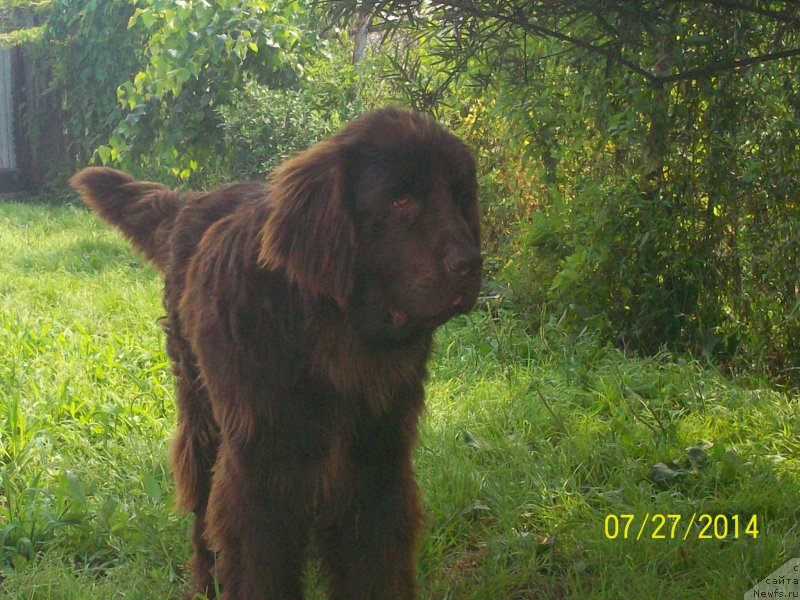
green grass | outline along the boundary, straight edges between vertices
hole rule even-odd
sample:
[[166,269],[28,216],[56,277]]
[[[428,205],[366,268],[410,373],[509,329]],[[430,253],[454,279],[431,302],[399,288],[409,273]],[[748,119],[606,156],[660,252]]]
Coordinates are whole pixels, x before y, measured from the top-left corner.
[[[416,458],[427,518],[419,556],[422,599],[633,598],[735,598],[790,558],[800,556],[800,423],[797,398],[756,380],[732,382],[692,361],[666,356],[640,360],[599,345],[590,335],[568,336],[555,327],[528,333],[522,318],[504,311],[482,311],[448,325],[439,335],[428,390],[428,409]],[[175,418],[171,381],[158,320],[162,313],[159,276],[136,256],[119,237],[80,208],[9,204],[0,205],[0,574],[0,597],[18,599],[178,598],[184,582],[189,519],[173,510],[173,490],[165,455]],[[740,538],[698,539],[697,524],[683,540],[692,513],[740,515]],[[651,539],[653,523],[635,540],[645,514],[682,514],[674,539]],[[608,540],[603,531],[607,515],[635,514],[627,539]],[[758,537],[743,534],[746,521],[754,513],[758,519]]]

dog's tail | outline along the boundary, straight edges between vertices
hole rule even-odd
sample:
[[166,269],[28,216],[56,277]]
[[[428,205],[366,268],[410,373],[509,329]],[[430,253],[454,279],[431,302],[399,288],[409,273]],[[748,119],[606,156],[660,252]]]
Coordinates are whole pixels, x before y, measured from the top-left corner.
[[74,175],[69,182],[71,186],[80,192],[85,202],[106,221],[118,227],[146,257],[156,264],[158,268],[164,271],[168,260],[168,238],[181,204],[181,198],[178,193],[158,183],[136,181],[126,173],[106,167],[89,167]]

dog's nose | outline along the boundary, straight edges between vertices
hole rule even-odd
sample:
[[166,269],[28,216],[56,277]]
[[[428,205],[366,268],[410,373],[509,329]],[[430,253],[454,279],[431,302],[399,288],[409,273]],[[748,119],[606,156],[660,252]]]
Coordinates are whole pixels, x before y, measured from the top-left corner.
[[472,278],[480,275],[482,266],[482,261],[480,253],[477,249],[469,246],[458,246],[450,249],[445,256],[445,263],[447,270],[450,274],[456,275],[465,278]]

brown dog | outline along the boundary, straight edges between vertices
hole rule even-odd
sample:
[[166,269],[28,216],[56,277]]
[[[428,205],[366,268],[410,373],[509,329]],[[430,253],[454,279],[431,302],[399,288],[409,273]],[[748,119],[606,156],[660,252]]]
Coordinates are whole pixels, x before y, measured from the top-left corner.
[[204,194],[175,192],[159,184],[139,182],[117,170],[95,167],[80,171],[70,182],[100,216],[117,227],[164,272],[168,348],[177,380],[179,418],[172,459],[180,506],[195,513],[192,590],[212,596],[216,577],[225,599],[302,599],[302,570],[310,537],[318,543],[331,600],[395,600],[415,597],[414,545],[421,514],[410,454],[423,404],[423,383],[434,329],[453,316],[468,311],[477,299],[481,269],[475,166],[466,146],[428,117],[390,107],[361,117],[330,139],[279,165],[267,183],[238,183]]

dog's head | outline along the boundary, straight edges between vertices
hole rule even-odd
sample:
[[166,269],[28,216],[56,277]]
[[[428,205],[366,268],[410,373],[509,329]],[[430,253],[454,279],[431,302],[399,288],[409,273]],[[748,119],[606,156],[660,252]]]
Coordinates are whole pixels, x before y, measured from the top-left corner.
[[388,108],[366,114],[341,130],[336,136],[281,164],[271,176],[269,196],[271,211],[264,228],[260,262],[270,268],[281,268],[302,288],[313,294],[330,296],[351,319],[360,333],[372,339],[402,340],[422,331],[429,331],[459,313],[467,312],[476,300],[481,280],[481,264],[475,164],[466,146],[428,117],[396,108]]

